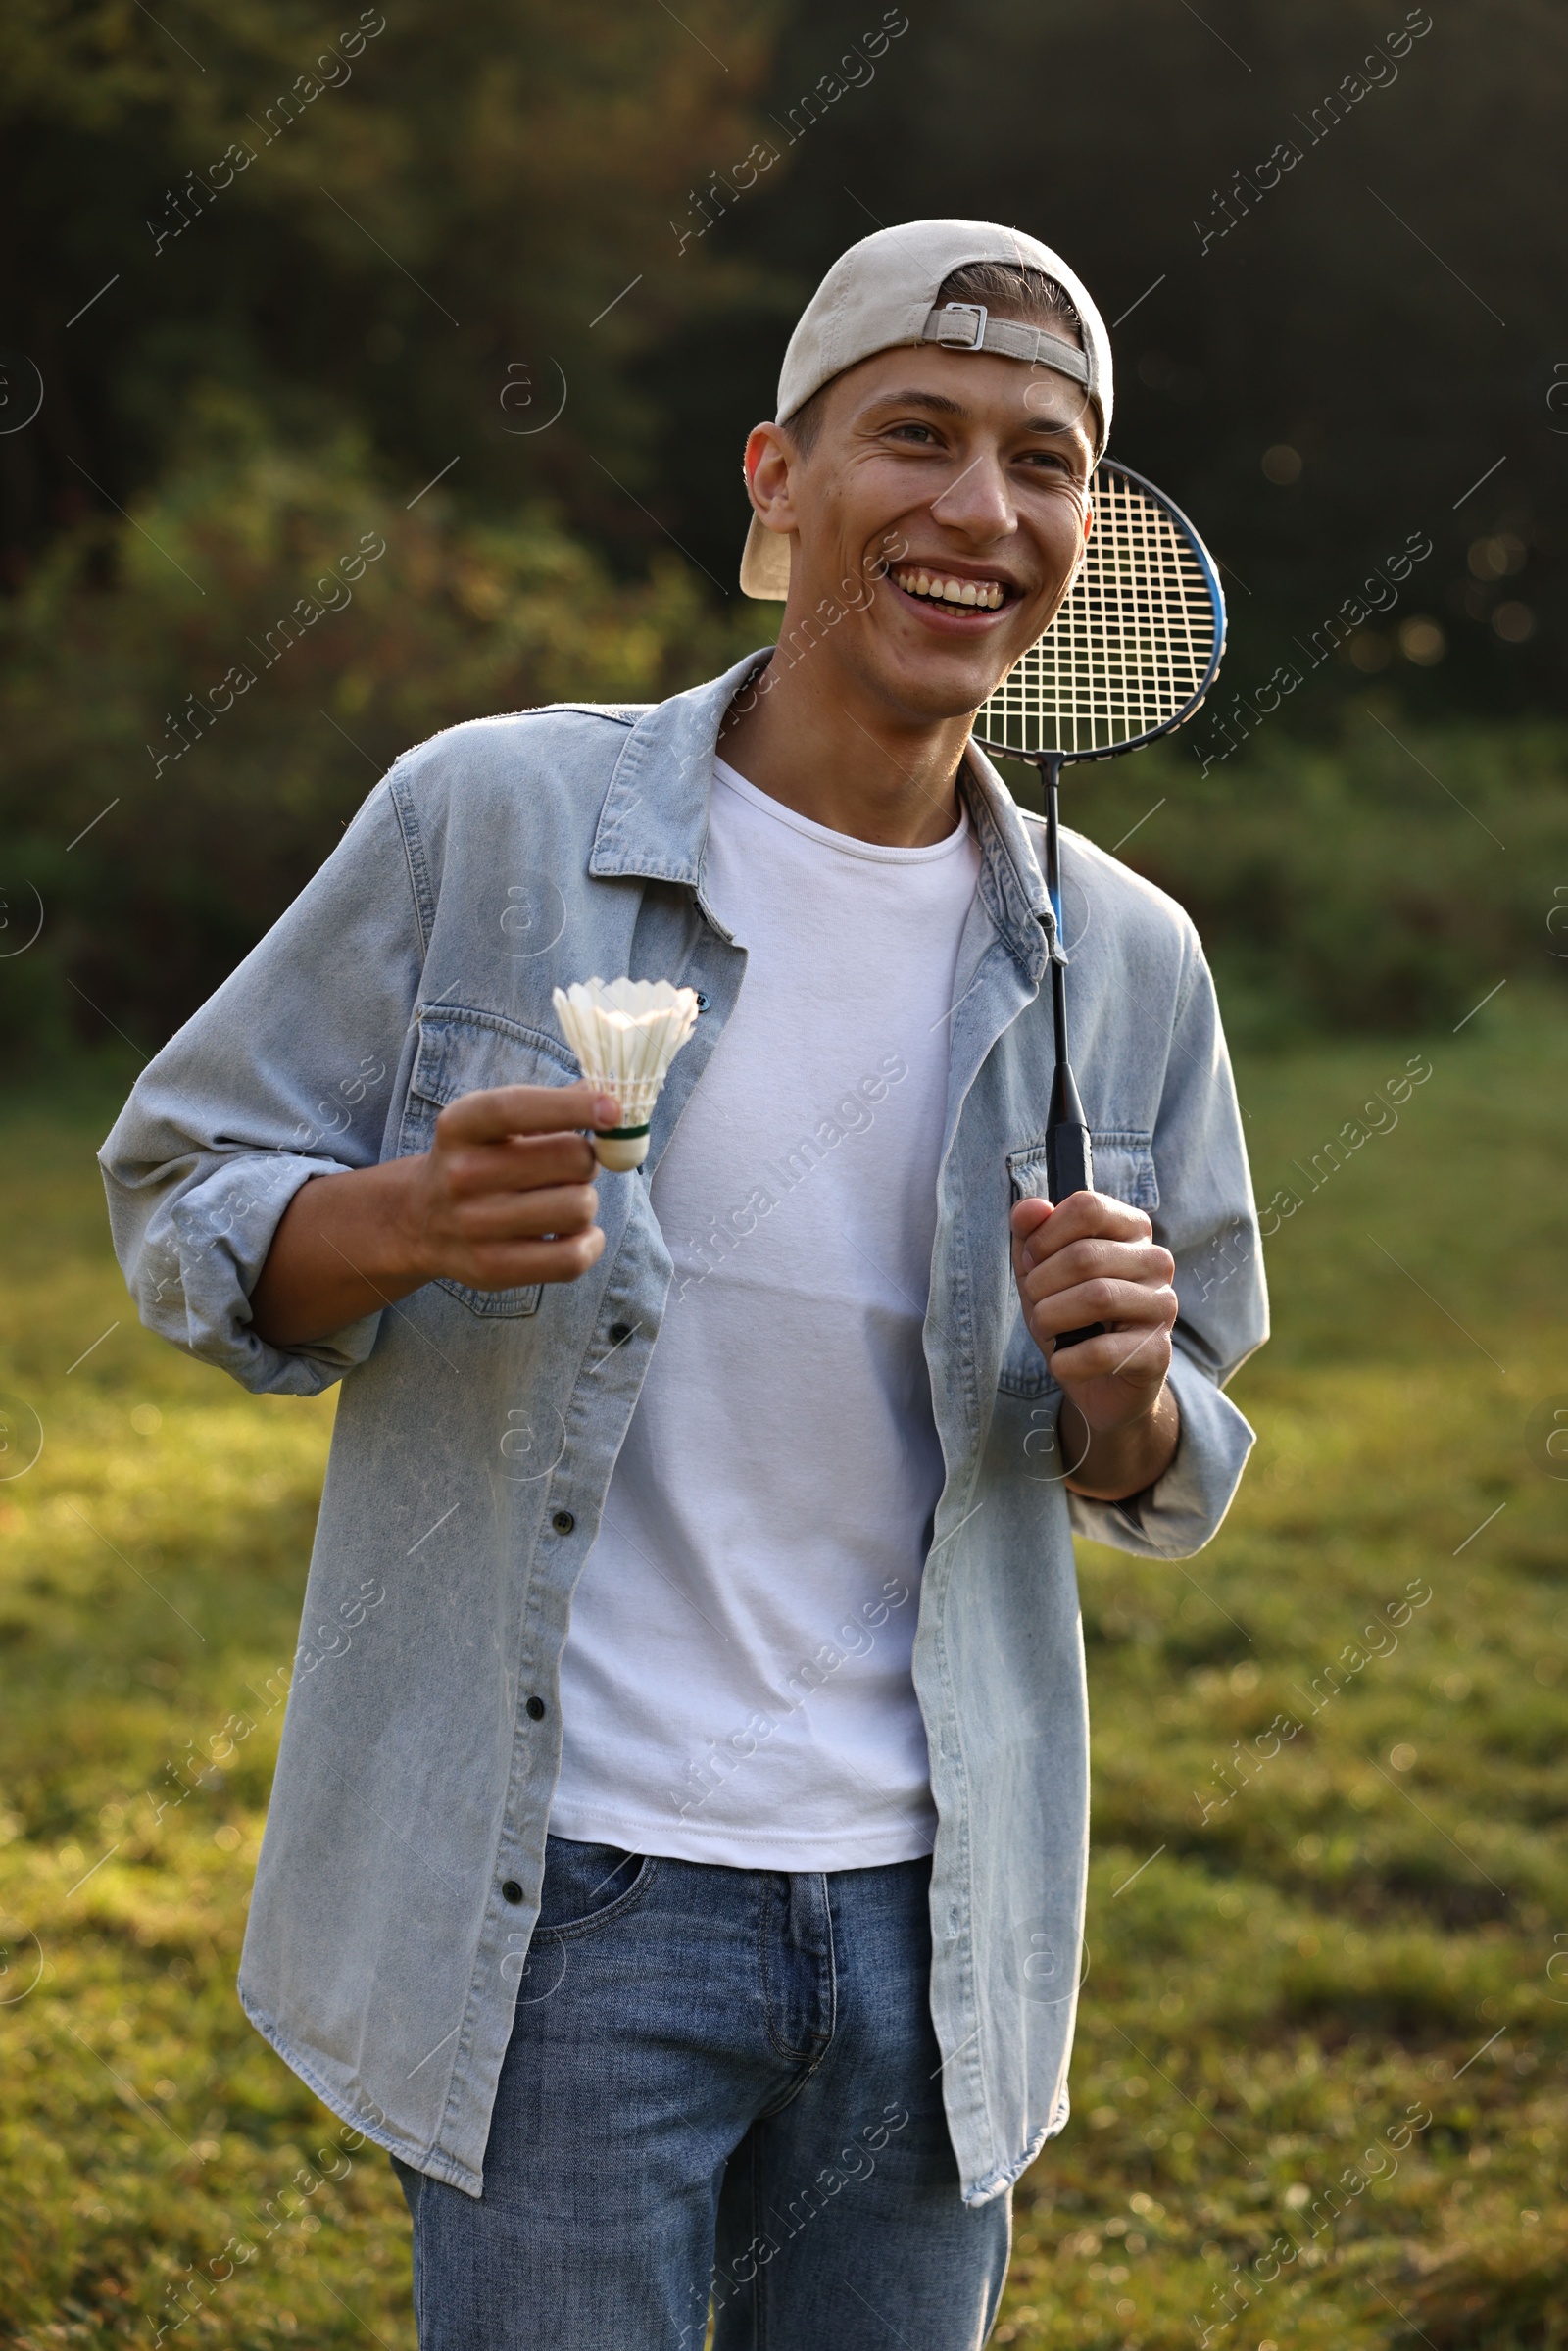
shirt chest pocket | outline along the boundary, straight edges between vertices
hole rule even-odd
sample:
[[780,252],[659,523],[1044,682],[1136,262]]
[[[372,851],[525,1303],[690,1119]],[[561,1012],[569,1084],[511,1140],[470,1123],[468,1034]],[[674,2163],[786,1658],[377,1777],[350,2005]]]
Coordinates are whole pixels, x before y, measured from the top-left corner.
[[[1095,1190],[1152,1215],[1160,1204],[1150,1133],[1133,1130],[1092,1131],[1091,1142]],[[1038,1396],[1055,1390],[1042,1353],[1026,1327],[1017,1299],[999,1379],[999,1389],[1011,1396]],[[1043,1141],[1006,1154],[1011,1200],[1049,1197],[1046,1146]]]
[[[579,1073],[562,1042],[495,1014],[453,1008],[419,1015],[419,1040],[410,1081],[400,1136],[400,1151],[407,1155],[429,1149],[440,1110],[466,1094],[508,1085],[561,1085],[574,1081]],[[476,1316],[522,1317],[536,1313],[542,1298],[542,1285],[484,1292],[449,1279],[437,1284]]]

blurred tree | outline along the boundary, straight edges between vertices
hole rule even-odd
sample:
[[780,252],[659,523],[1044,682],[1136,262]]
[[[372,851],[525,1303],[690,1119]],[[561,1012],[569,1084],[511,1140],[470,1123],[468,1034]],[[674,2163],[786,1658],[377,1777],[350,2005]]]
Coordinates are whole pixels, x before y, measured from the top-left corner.
[[[180,465],[131,517],[90,518],[60,538],[0,613],[0,923],[9,953],[0,957],[0,1058],[33,1060],[115,1029],[148,1055],[235,965],[319,862],[383,770],[403,749],[464,719],[561,699],[655,700],[723,666],[741,651],[678,556],[656,556],[646,581],[621,584],[542,508],[491,523],[463,520],[439,489],[413,508],[387,498],[348,433],[308,457],[270,444],[267,417],[226,392],[207,392],[192,409]],[[93,582],[107,570],[122,584],[108,595]]]
[[[784,164],[714,224],[710,247],[753,264],[743,331],[712,315],[682,321],[652,366],[667,423],[662,463],[680,536],[729,584],[745,516],[735,458],[747,426],[772,412],[777,368],[793,318],[830,259],[875,226],[937,212],[1015,222],[1062,252],[1093,289],[1113,335],[1119,374],[1113,448],[1184,504],[1227,563],[1234,631],[1226,686],[1259,683],[1413,530],[1431,534],[1438,552],[1388,622],[1374,621],[1332,667],[1341,686],[1387,669],[1417,702],[1507,709],[1561,700],[1565,595],[1562,487],[1568,461],[1568,333],[1561,308],[1561,222],[1568,208],[1568,15],[1547,0],[1473,0],[1462,10],[1392,0],[1205,0],[1201,12],[1158,0],[973,0],[960,14],[917,8],[875,71],[787,146]],[[833,0],[794,0],[760,114],[784,133],[861,24]],[[1398,622],[1424,614],[1442,633],[1401,640]]]
[[352,419],[408,495],[451,464],[466,504],[510,505],[547,489],[564,495],[610,539],[647,537],[648,522],[610,477],[632,482],[654,417],[631,362],[648,338],[720,295],[727,271],[674,246],[666,220],[710,163],[743,151],[753,134],[744,104],[764,67],[772,0],[689,0],[679,19],[641,0],[599,0],[585,12],[525,0],[473,0],[458,12],[421,0],[329,12],[308,0],[171,0],[156,16],[126,0],[22,0],[0,18],[0,186],[13,231],[0,258],[0,416],[14,426],[42,377],[42,408],[24,429],[0,429],[0,548],[13,583],[52,530],[151,481],[178,455],[193,387],[214,381],[243,391],[286,441],[326,434]]
[[[440,724],[559,695],[657,696],[766,637],[776,613],[738,595],[743,433],[768,413],[789,327],[828,263],[871,227],[940,211],[1015,221],[1063,251],[1099,295],[1118,353],[1117,451],[1186,505],[1225,564],[1233,626],[1222,686],[1198,728],[1081,796],[1107,810],[1105,838],[1191,902],[1261,1024],[1422,1020],[1458,1003],[1481,945],[1499,972],[1540,965],[1536,889],[1562,801],[1561,728],[1439,742],[1420,720],[1560,708],[1568,353],[1558,297],[1568,19],[1547,0],[1472,0],[1462,12],[1391,0],[975,0],[961,13],[780,0],[604,0],[574,14],[527,0],[398,0],[327,14],[306,0],[17,0],[0,18],[0,179],[12,231],[0,256],[0,924],[47,920],[34,948],[0,955],[0,1048],[46,1045],[113,1023],[149,1051],[247,949],[333,840],[379,764]],[[1311,677],[1260,743],[1191,790],[1226,716],[1288,661]],[[1432,544],[1389,610],[1331,627],[1370,571],[1414,535]],[[387,550],[268,658],[278,624],[368,532]],[[1335,772],[1297,757],[1303,726],[1331,747]],[[1447,831],[1423,813],[1442,777]]]
[[[0,356],[0,556],[12,572],[66,520],[153,480],[178,446],[193,385],[241,387],[292,441],[354,424],[408,497],[436,475],[474,513],[551,492],[613,560],[635,565],[668,533],[729,596],[744,509],[736,456],[747,424],[768,411],[788,324],[829,259],[872,226],[937,209],[1017,220],[1072,256],[1118,325],[1118,450],[1189,505],[1228,564],[1236,628],[1227,686],[1266,676],[1414,529],[1434,536],[1439,558],[1388,623],[1373,617],[1331,673],[1392,671],[1416,698],[1502,709],[1560,697],[1563,529],[1552,514],[1568,444],[1568,345],[1558,325],[1556,223],[1564,212],[1568,19],[1547,0],[1476,0],[1459,14],[1384,0],[1218,0],[1200,14],[1164,0],[977,0],[960,16],[870,8],[852,19],[832,0],[696,0],[679,14],[628,0],[563,15],[532,0],[479,0],[456,17],[421,0],[324,17],[311,0],[174,0],[155,18],[129,0],[25,0],[0,22],[1,181],[17,227],[0,265],[7,343]],[[777,167],[738,169],[761,137]]]

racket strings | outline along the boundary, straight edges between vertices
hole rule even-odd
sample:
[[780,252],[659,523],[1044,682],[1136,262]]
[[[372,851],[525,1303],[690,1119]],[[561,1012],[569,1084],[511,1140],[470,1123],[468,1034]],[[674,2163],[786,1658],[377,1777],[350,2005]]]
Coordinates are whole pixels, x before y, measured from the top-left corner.
[[1191,544],[1167,510],[1113,465],[1101,465],[1092,484],[1095,523],[1079,574],[1051,628],[1026,652],[979,711],[976,736],[1003,749],[1083,755],[1110,751],[1169,724],[1200,693],[1213,656],[1219,617],[1210,585]]

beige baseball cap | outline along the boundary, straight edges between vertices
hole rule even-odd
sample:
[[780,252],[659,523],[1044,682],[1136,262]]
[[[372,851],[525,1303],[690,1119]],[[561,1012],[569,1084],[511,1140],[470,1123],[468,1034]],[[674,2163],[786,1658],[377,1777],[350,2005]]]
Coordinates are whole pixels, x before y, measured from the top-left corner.
[[[1100,313],[1081,281],[1054,252],[1016,228],[956,219],[931,219],[884,228],[857,243],[832,266],[793,331],[780,373],[776,421],[785,422],[820,388],[843,370],[888,348],[933,342],[947,349],[988,351],[1053,369],[1081,385],[1098,415],[1096,460],[1106,446],[1112,415],[1113,373],[1108,336]],[[1003,263],[1042,271],[1059,283],[1077,309],[1085,336],[1082,348],[1041,328],[991,317],[985,305],[937,303],[939,288],[952,271],[977,262]],[[784,600],[789,590],[791,547],[789,535],[768,530],[754,514],[741,562],[740,586],[753,599]]]

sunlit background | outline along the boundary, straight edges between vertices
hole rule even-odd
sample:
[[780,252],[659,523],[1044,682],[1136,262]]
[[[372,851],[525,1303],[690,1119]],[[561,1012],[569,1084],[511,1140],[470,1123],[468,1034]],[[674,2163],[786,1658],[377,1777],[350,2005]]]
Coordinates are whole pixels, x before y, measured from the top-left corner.
[[1563,1347],[1568,724],[1564,704],[1568,322],[1562,297],[1568,20],[1543,0],[972,0],[962,10],[650,0],[316,9],[274,0],[40,0],[0,23],[0,992],[6,1310],[1,1335],[0,2342],[412,2345],[404,2209],[383,2158],[344,2135],[242,2023],[232,1989],[332,1406],[251,1399],[138,1332],[109,1251],[92,1153],[131,1077],[288,903],[395,753],[453,720],[557,698],[651,700],[713,672],[777,626],[737,589],[745,428],[768,414],[787,331],[828,262],[871,227],[938,211],[1013,221],[1061,250],[1115,325],[1118,455],[1182,504],[1222,561],[1231,647],[1209,705],[1170,745],[1066,779],[1065,815],[1183,901],[1203,931],[1237,1053],[1279,1334],[1235,1385],[1260,1443],[1233,1519],[1184,1569],[1083,1551],[1097,1758],[1096,1848],[1073,2121],[1025,2179],[1002,2340],[1025,2345],[1523,2351],[1566,2339],[1568,1360]]

